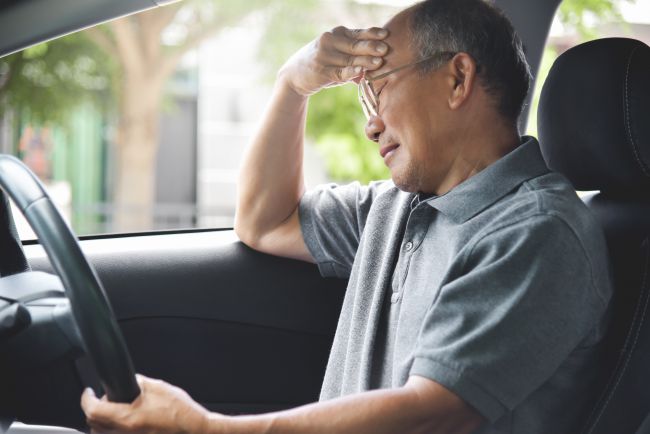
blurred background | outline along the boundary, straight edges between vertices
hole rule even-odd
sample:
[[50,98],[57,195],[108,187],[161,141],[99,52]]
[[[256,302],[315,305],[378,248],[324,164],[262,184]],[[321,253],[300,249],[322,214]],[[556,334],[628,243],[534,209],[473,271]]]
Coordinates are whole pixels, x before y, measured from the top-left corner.
[[[0,152],[16,154],[46,183],[52,196],[79,235],[211,227],[231,227],[234,214],[238,165],[266,105],[277,70],[292,53],[322,32],[340,24],[355,28],[380,25],[412,1],[330,0],[187,0],[124,18],[24,50],[0,60]],[[363,135],[364,118],[357,99],[357,88],[351,84],[322,91],[311,99],[309,107],[306,158],[306,180],[309,186],[331,181],[369,180],[389,178],[375,145]],[[635,37],[650,45],[650,2],[643,0],[565,0],[556,16],[545,51],[530,112],[534,114],[541,85],[554,59],[568,48],[591,39],[609,36]],[[22,239],[34,237],[24,221],[17,218]],[[536,135],[536,117],[531,115],[526,133]]]

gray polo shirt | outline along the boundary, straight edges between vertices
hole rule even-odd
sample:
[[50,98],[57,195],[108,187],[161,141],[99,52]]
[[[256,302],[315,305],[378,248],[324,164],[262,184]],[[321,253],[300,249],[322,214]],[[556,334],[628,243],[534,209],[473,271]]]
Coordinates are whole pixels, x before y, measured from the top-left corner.
[[355,183],[343,186],[327,185],[305,194],[299,206],[303,237],[323,276],[350,278],[322,389],[321,400],[378,388],[401,387],[411,375],[423,376],[441,384],[475,407],[488,421],[478,432],[537,434],[577,432],[588,411],[586,403],[594,394],[595,376],[599,374],[598,356],[611,290],[604,238],[593,218],[564,177],[547,169],[535,138],[524,138],[524,144],[444,195],[428,198],[400,191],[390,182],[377,182],[365,187]]

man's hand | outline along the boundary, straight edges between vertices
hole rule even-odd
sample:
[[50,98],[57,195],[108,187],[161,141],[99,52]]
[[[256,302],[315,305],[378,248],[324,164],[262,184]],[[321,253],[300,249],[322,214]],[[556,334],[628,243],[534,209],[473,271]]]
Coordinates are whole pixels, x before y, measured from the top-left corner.
[[260,434],[301,434],[309,432],[315,434],[429,434],[468,433],[473,432],[485,421],[480,414],[453,393],[431,380],[415,376],[410,377],[406,385],[400,388],[375,390],[308,405],[285,411],[252,416],[241,416],[231,417],[209,412],[191,399],[185,391],[161,381],[138,376],[141,394],[132,404],[120,404],[108,402],[105,397],[99,400],[89,388],[82,396],[81,404],[91,428],[95,433],[108,434],[146,433],[151,434],[179,433]]
[[159,380],[154,380],[137,374],[137,380],[141,390],[140,396],[131,404],[121,404],[108,402],[106,398],[98,399],[91,389],[86,389],[81,398],[81,406],[87,417],[88,424],[94,432],[103,434],[114,433],[196,433],[204,431],[209,412],[190,398],[188,394],[179,388]]
[[383,56],[387,54],[389,47],[382,41],[389,33],[383,28],[357,29],[348,29],[340,25],[329,32],[326,32],[293,55],[281,69],[278,75],[279,79],[284,81],[297,93],[302,96],[309,96],[326,87],[336,86],[360,77],[364,70],[371,71],[380,67],[383,62]]

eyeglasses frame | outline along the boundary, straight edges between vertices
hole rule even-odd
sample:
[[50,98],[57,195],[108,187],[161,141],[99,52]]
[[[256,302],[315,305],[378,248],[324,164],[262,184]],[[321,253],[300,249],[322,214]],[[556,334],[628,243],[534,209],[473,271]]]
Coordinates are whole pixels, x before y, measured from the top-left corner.
[[[459,52],[445,51],[438,52],[417,61],[397,67],[374,77],[367,77],[364,75],[359,82],[358,87],[358,97],[365,115],[367,119],[378,114],[378,105],[379,99],[372,86],[372,82],[379,80],[407,68],[420,64],[438,57],[449,56],[449,60]],[[365,87],[370,91],[369,95],[366,95]]]

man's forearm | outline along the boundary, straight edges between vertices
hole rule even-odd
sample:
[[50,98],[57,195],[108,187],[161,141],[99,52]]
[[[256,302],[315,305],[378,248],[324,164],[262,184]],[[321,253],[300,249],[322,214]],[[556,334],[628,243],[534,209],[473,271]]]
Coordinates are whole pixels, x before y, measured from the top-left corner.
[[249,148],[241,168],[238,189],[238,201],[235,228],[241,238],[249,238],[252,242],[256,236],[274,228],[290,215],[297,205],[304,191],[304,186],[302,169],[303,151],[307,98],[296,93],[280,78],[274,88],[273,95],[260,128]]
[[444,405],[434,407],[411,390],[401,388],[395,389],[373,391],[304,406],[292,410],[255,416],[246,416],[228,417],[220,415],[212,415],[208,418],[205,432],[212,434],[401,434],[470,433],[480,425],[482,419],[474,417],[465,418],[451,408],[445,409]]

